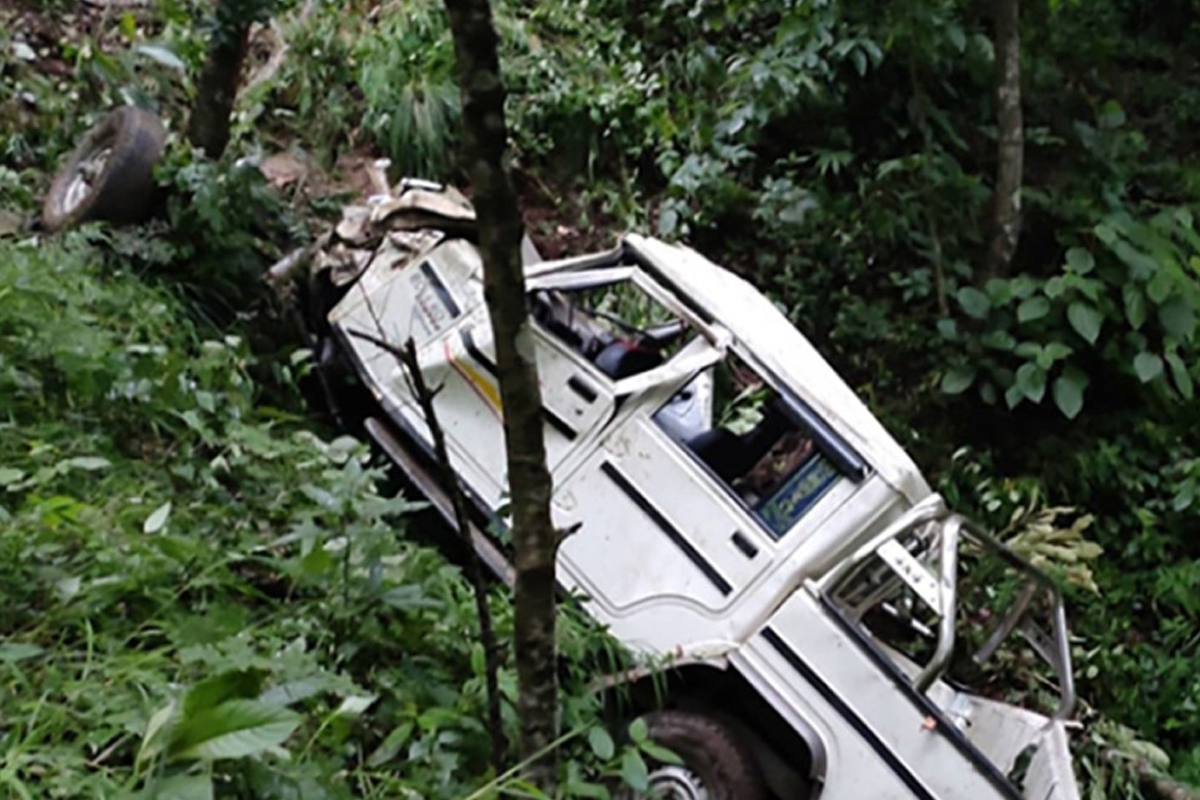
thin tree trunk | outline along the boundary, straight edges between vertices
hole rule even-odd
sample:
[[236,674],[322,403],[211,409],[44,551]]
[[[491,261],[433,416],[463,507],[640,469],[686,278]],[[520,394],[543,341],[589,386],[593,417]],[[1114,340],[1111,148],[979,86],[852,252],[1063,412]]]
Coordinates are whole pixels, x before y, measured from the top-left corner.
[[208,54],[197,84],[197,94],[188,125],[188,140],[211,158],[219,158],[229,142],[231,117],[247,46],[251,20],[248,15],[241,19],[231,19],[234,13],[218,6],[218,21],[209,46]]
[[371,342],[391,353],[405,370],[433,441],[435,458],[452,505],[457,531],[467,549],[467,575],[474,594],[481,642],[484,649],[487,710],[487,727],[491,741],[491,760],[497,775],[503,772],[507,742],[502,721],[498,678],[500,666],[500,654],[488,600],[488,588],[481,559],[472,542],[466,499],[449,457],[443,428],[440,424],[434,403],[437,390],[430,389],[421,371],[415,343],[410,337],[401,348],[375,336],[352,330],[351,335]]
[[[524,276],[519,250],[523,227],[505,153],[507,130],[504,113],[505,94],[497,51],[497,38],[488,0],[445,0],[456,50],[462,104],[464,164],[473,188],[480,248],[484,266],[484,290],[495,338],[498,377],[503,410],[515,559],[515,642],[519,692],[518,715],[521,721],[520,753],[528,759],[555,741],[557,729],[557,671],[555,645],[555,557],[558,538],[549,511],[551,484],[546,466],[540,391],[533,338],[527,311]],[[534,762],[526,776],[547,794],[554,795],[555,761],[553,753]]]
[[998,163],[993,201],[992,237],[986,260],[987,277],[998,277],[1007,274],[1018,244],[1021,225],[1021,190],[1023,178],[1023,124],[1021,104],[1020,63],[1019,0],[993,0],[995,23],[995,41]]

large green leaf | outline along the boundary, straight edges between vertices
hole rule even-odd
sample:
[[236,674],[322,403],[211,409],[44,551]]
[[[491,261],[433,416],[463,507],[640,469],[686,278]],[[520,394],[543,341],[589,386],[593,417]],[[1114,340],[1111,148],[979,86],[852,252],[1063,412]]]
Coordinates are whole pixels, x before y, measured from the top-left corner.
[[184,700],[184,718],[190,718],[205,710],[232,699],[253,699],[259,695],[264,681],[264,674],[261,670],[248,669],[224,672],[196,683],[187,693]]
[[1099,336],[1103,321],[1103,317],[1100,311],[1090,304],[1080,301],[1075,301],[1068,307],[1068,320],[1077,333],[1090,344],[1095,344]]
[[136,759],[136,763],[141,764],[152,760],[166,749],[172,730],[172,726],[175,720],[178,707],[176,701],[172,700],[156,711],[149,720]]
[[1017,311],[1017,317],[1020,322],[1026,322],[1035,321],[1044,317],[1050,312],[1050,302],[1045,296],[1035,296],[1027,299],[1020,304]]
[[1184,398],[1190,400],[1194,398],[1194,385],[1186,365],[1176,353],[1167,353],[1166,360],[1170,368],[1171,375],[1177,389]]
[[603,761],[607,761],[613,757],[615,750],[615,746],[612,738],[606,729],[601,726],[595,726],[589,729],[587,736],[589,746],[596,757]]
[[1177,296],[1159,306],[1158,311],[1159,322],[1167,334],[1182,342],[1189,341],[1194,333],[1196,325],[1195,310],[1190,302],[1183,297]]
[[961,366],[949,369],[943,376],[941,383],[941,388],[944,393],[951,395],[960,394],[972,385],[976,376],[976,368],[969,366]]
[[1046,387],[1046,373],[1044,369],[1033,362],[1027,362],[1017,369],[1015,383],[1020,389],[1023,395],[1034,403],[1040,403],[1044,396]]
[[649,787],[649,771],[645,762],[639,753],[634,750],[627,750],[622,757],[621,766],[621,775],[626,784],[639,793],[645,793]]
[[1134,369],[1137,376],[1142,383],[1147,383],[1161,375],[1164,367],[1162,358],[1155,354],[1147,352],[1137,354],[1134,360]]
[[1075,247],[1068,250],[1066,254],[1066,265],[1069,270],[1078,274],[1086,274],[1094,268],[1095,264],[1094,258],[1088,250],[1079,247]]
[[964,312],[977,319],[982,319],[986,317],[991,307],[991,301],[986,293],[974,287],[962,287],[957,293],[957,299]]
[[1147,313],[1145,296],[1143,292],[1137,285],[1130,283],[1123,287],[1123,298],[1126,317],[1133,330],[1139,330],[1145,322]]
[[234,699],[200,711],[177,722],[168,755],[174,760],[189,759],[214,760],[224,758],[238,758],[256,754],[282,744],[300,723],[301,717],[288,709],[254,700]]
[[1052,391],[1055,402],[1060,411],[1069,419],[1074,419],[1082,409],[1084,384],[1067,373],[1065,373],[1054,381]]

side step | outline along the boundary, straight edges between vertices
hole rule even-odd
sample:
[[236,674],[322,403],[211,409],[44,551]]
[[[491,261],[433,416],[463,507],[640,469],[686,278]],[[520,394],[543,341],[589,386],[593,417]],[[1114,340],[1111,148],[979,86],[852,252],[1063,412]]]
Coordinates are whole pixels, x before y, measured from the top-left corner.
[[[457,530],[457,522],[450,497],[427,467],[407,450],[385,424],[372,416],[365,421],[365,428],[371,438],[405,474],[439,513],[450,527]],[[488,568],[500,579],[511,587],[515,581],[515,571],[507,558],[500,550],[471,520],[467,524],[473,547]]]

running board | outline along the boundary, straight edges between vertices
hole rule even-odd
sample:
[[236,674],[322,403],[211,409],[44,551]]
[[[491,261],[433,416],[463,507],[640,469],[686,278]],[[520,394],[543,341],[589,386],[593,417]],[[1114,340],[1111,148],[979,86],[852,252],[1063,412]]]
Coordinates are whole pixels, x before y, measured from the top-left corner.
[[[407,476],[452,529],[457,530],[458,525],[450,497],[430,470],[409,452],[383,422],[371,416],[365,420],[365,428],[370,437]],[[472,545],[484,563],[498,578],[511,587],[515,581],[515,571],[508,559],[491,540],[486,537],[472,521],[468,520],[467,525]]]

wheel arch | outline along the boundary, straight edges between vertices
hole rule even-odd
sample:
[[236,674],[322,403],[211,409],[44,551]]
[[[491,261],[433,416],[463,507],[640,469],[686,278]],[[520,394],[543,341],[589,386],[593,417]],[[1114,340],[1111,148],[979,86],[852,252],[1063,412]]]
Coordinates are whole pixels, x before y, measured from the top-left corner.
[[785,718],[738,668],[726,659],[685,658],[676,660],[666,667],[643,666],[602,678],[597,686],[608,714],[615,719],[627,718],[660,708],[675,708],[706,713],[728,724],[749,741],[758,757],[763,775],[772,793],[781,798],[804,798],[814,800],[820,795],[827,763],[825,746],[816,729],[801,717]]

